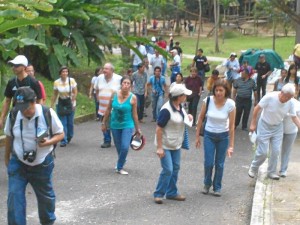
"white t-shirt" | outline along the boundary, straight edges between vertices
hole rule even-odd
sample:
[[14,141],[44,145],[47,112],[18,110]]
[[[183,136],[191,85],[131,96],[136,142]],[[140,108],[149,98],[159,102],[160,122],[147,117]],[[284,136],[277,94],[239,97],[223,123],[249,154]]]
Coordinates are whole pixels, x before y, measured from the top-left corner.
[[98,96],[99,102],[99,109],[98,113],[103,116],[105,112],[109,103],[112,93],[120,89],[121,85],[120,82],[122,78],[120,75],[113,73],[113,75],[110,81],[108,83],[106,80],[104,74],[99,75],[94,87],[97,90],[99,90]]
[[[208,107],[207,116],[207,120],[205,128],[207,131],[215,133],[220,133],[224,132],[229,131],[229,115],[235,108],[235,102],[231,99],[228,98],[225,103],[221,108],[217,108],[214,102],[214,98],[211,95]],[[206,98],[202,101],[206,103],[207,99],[208,98]]]
[[178,63],[177,66],[181,66],[181,60],[179,55],[175,55],[173,59],[174,64],[175,63]]
[[[42,110],[42,106],[39,104],[35,104],[35,115],[29,120],[25,117],[24,117],[20,111],[18,112],[13,129],[14,139],[13,144],[13,148],[19,160],[28,165],[33,166],[41,164],[45,159],[48,154],[52,151],[53,145],[40,148],[36,143],[36,135],[35,118],[38,117],[38,121],[37,132],[47,130],[47,126]],[[24,144],[24,150],[37,150],[36,159],[31,163],[26,160],[23,160],[23,151],[21,135],[20,122],[21,118],[23,121],[23,128],[22,133]],[[51,107],[50,109],[52,125],[52,130],[53,134],[58,134],[63,132],[63,126],[57,115]],[[9,115],[6,120],[4,131],[5,135],[12,136],[10,128],[10,120]]]
[[[58,91],[58,95],[59,97],[64,99],[69,97],[72,98],[73,94],[72,90],[77,87],[77,84],[74,78],[67,77],[66,81],[64,83],[61,78],[58,79],[54,81],[54,90],[56,90]],[[73,104],[73,106],[76,106],[76,99]],[[71,91],[71,95],[70,97],[70,93]]]
[[[98,76],[93,76],[92,80],[91,81],[91,85],[94,87],[97,82]],[[96,91],[95,88],[93,88],[93,92],[95,95]]]
[[[133,65],[137,65],[141,63],[142,63],[142,59],[134,52],[131,54],[134,55],[133,61]],[[144,45],[141,45],[137,48],[142,55],[145,56],[147,55],[147,53],[146,49]]]
[[[283,122],[284,130],[284,134],[293,134],[298,132],[298,128],[294,123],[290,114],[288,114],[284,117]],[[300,118],[300,102],[294,98],[292,98],[291,101],[293,102],[297,116]]]
[[279,100],[279,96],[280,92],[279,91],[275,91],[265,95],[260,101],[258,104],[263,110],[261,115],[261,119],[265,122],[270,125],[276,125],[280,124],[283,120],[284,116],[288,114],[288,113],[292,116],[296,116],[296,113],[294,105],[292,101],[289,101],[285,103],[281,103]]

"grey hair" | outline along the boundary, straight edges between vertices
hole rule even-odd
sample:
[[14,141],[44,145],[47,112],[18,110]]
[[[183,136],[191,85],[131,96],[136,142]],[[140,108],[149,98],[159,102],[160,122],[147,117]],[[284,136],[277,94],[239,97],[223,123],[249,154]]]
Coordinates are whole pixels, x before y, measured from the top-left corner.
[[114,73],[114,71],[115,69],[112,63],[109,62],[104,65],[108,65],[111,69]]
[[295,95],[295,84],[289,83],[286,84],[282,87],[281,92],[287,94]]

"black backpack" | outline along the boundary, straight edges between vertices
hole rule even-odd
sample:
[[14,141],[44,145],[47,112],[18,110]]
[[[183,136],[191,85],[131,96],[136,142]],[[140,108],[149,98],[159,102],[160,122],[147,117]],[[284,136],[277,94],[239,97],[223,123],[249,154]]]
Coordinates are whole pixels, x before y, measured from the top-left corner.
[[[42,108],[43,116],[44,116],[48,130],[49,130],[50,138],[53,136],[52,125],[52,117],[50,112],[50,108],[46,106],[42,105],[41,104]],[[13,143],[14,138],[13,129],[14,125],[16,121],[16,116],[17,118],[18,111],[13,108],[10,112],[9,116],[10,124],[10,130],[12,137],[12,145]],[[54,144],[53,147],[52,153],[55,158],[55,152],[56,144]]]

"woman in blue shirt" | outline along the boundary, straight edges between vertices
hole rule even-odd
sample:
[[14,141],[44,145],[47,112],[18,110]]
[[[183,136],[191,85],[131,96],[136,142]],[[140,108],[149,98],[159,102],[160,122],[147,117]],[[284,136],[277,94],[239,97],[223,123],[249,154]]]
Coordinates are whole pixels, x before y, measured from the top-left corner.
[[135,95],[131,91],[132,82],[128,76],[124,76],[121,80],[121,89],[116,92],[112,94],[110,101],[104,116],[102,123],[102,132],[107,130],[106,123],[110,114],[110,126],[117,151],[118,155],[118,159],[116,168],[116,172],[123,175],[127,175],[129,173],[123,169],[127,156],[130,143],[134,128],[135,128],[137,135],[142,134],[139,128],[137,110],[137,99]]

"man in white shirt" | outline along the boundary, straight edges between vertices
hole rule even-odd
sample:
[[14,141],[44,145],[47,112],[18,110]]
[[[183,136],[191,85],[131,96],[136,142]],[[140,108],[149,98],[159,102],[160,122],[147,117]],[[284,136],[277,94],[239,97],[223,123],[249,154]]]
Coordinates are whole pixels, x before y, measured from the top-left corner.
[[135,43],[137,44],[136,48],[140,53],[142,56],[142,58],[140,58],[140,57],[136,52],[132,52],[133,60],[133,72],[137,71],[138,68],[137,67],[141,62],[142,64],[143,58],[145,58],[147,56],[147,52],[145,46],[143,45],[138,41]]
[[[99,107],[98,113],[100,117],[101,122],[102,120],[105,112],[109,103],[112,93],[120,89],[120,82],[122,78],[120,75],[114,73],[114,68],[112,64],[110,63],[106,63],[103,68],[103,74],[100,74],[95,84],[96,95],[98,99]],[[110,129],[107,129],[104,133],[103,131],[104,138],[104,142],[101,146],[101,148],[109,148],[111,145],[111,136]],[[105,126],[109,128],[109,124],[105,124],[107,125]]]
[[8,211],[7,216],[8,224],[26,224],[26,187],[29,182],[36,193],[40,223],[43,224],[54,224],[55,218],[55,195],[52,182],[52,174],[54,166],[54,159],[52,153],[55,144],[64,138],[63,126],[58,117],[53,109],[47,109],[48,111],[39,104],[36,104],[36,95],[30,87],[19,87],[15,94],[15,106],[7,118],[4,131],[6,136],[5,157],[5,165],[7,166],[8,180],[8,196],[7,205]]
[[[257,147],[255,156],[251,164],[248,174],[251,178],[255,177],[258,171],[259,167],[263,164],[267,157],[269,148],[269,144],[271,144],[269,161],[268,170],[268,177],[271,179],[277,180],[280,178],[276,172],[278,158],[280,151],[282,142],[283,134],[283,118],[289,113],[293,121],[300,128],[300,121],[296,114],[294,105],[291,100],[295,93],[295,88],[294,84],[285,84],[282,89],[280,93],[279,91],[269,93],[263,97],[256,107],[254,108],[253,115],[250,127],[250,132],[254,132],[257,126]],[[262,111],[259,121],[258,126],[257,121],[258,115]]]
[[170,65],[170,68],[172,72],[171,76],[170,80],[171,78],[171,83],[175,82],[177,73],[181,72],[181,60],[179,54],[178,56],[178,51],[175,49],[174,49],[170,51],[173,57],[173,61]]

